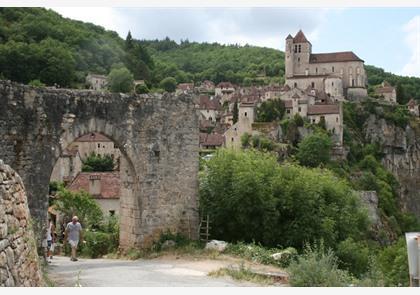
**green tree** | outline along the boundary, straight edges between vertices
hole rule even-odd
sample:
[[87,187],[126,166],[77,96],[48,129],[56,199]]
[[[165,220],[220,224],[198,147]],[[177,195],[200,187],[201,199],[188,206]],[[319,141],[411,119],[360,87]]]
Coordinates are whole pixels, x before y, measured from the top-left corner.
[[238,104],[236,100],[233,107],[233,112],[232,110],[233,116],[233,124],[234,124],[238,121],[239,113]]
[[134,79],[132,74],[127,68],[123,67],[118,67],[120,68],[116,68],[112,69],[108,76],[108,81],[109,87],[112,92],[118,92],[127,93],[131,91],[133,87]]
[[77,215],[83,227],[88,228],[99,228],[102,221],[103,217],[102,211],[97,203],[88,193],[83,191],[77,192],[73,192],[63,188],[58,192],[58,197],[55,203],[57,210],[63,213],[67,220],[70,220],[72,216]]
[[296,156],[300,164],[310,167],[316,167],[322,164],[327,164],[330,160],[331,154],[332,142],[330,138],[326,133],[321,132],[317,132],[308,136],[301,141],[298,146],[298,152]]
[[285,106],[283,101],[279,99],[274,99],[276,100],[269,100],[264,102],[257,108],[256,113],[256,121],[259,122],[271,122],[277,120],[281,120],[284,114],[285,110]]
[[82,170],[84,172],[102,172],[113,171],[114,169],[114,163],[113,159],[111,155],[105,155],[103,156],[99,154],[93,152],[83,161]]
[[399,104],[403,104],[403,105],[407,103],[406,94],[405,96],[404,86],[403,88],[402,83],[398,83],[396,87],[396,91],[397,101]]
[[135,91],[138,94],[144,94],[149,93],[149,87],[148,89],[147,85],[138,84],[137,86],[136,84]]
[[160,87],[164,89],[165,91],[170,92],[174,92],[176,89],[177,83],[174,77],[168,77],[164,79],[160,82]]

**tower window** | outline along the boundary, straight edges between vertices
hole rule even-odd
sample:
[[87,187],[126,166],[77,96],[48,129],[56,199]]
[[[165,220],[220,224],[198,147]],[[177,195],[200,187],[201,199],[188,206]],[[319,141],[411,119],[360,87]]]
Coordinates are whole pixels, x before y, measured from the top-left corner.
[[234,140],[233,136],[231,139],[232,143]]
[[332,72],[334,72],[334,66],[332,66]]
[[297,83],[295,81],[294,86],[296,89],[297,87]]
[[299,106],[298,111],[301,112],[301,107],[300,108]]
[[244,113],[245,117],[247,117],[247,112]]
[[300,62],[300,57],[298,57],[298,62]]
[[311,82],[311,87],[314,88],[315,87],[315,83],[313,82]]
[[301,53],[301,45],[298,45],[298,52]]
[[318,68],[314,69],[316,70],[316,75],[318,72]]
[[295,45],[294,50],[295,53],[297,53],[297,47],[299,46]]
[[100,148],[100,144],[98,142],[98,148]]
[[332,82],[332,86],[334,86],[334,82]]

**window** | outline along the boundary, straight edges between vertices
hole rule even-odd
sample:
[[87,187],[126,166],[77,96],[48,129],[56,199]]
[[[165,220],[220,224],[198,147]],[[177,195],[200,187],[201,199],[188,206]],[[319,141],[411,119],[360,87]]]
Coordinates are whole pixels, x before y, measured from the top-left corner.
[[298,57],[298,62],[300,62],[300,57]]
[[313,82],[311,82],[312,89],[313,88],[315,87],[315,83]]
[[234,140],[233,136],[231,139],[232,143]]
[[312,119],[312,123],[315,123],[316,121],[316,119]]
[[245,111],[244,116],[247,117],[247,112],[246,113]]
[[316,75],[318,72],[318,68],[314,69],[316,70]]
[[295,45],[294,52],[297,53],[297,45]]
[[336,122],[338,122],[339,118],[337,116],[336,118]]
[[301,107],[300,108],[299,106],[298,111],[301,112]]
[[287,113],[290,114],[290,109],[289,110],[288,108]]
[[100,144],[98,142],[98,148],[100,148]]
[[115,214],[115,210],[109,210],[109,212],[110,216],[114,216]]
[[301,53],[301,45],[298,45],[298,52]]
[[332,86],[334,86],[334,82],[332,82]]
[[356,80],[352,79],[352,86],[354,86],[354,81]]
[[334,66],[332,66],[332,72],[334,72]]
[[295,81],[294,85],[295,89],[297,87],[297,83]]

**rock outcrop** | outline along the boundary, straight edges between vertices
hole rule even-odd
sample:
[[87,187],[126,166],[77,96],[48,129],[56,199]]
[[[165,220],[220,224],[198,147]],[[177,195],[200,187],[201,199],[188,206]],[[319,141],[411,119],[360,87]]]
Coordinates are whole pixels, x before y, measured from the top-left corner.
[[33,231],[32,232],[26,195],[22,181],[18,174],[1,160],[0,161],[0,286],[30,286],[35,287],[44,285],[43,279],[41,274]]
[[385,119],[378,119],[372,114],[365,124],[365,132],[366,140],[372,143],[378,142],[382,147],[384,155],[382,163],[385,167],[396,176],[401,185],[400,196],[400,204],[402,209],[413,213],[420,217],[420,121],[413,121],[404,129],[393,124],[388,123]]

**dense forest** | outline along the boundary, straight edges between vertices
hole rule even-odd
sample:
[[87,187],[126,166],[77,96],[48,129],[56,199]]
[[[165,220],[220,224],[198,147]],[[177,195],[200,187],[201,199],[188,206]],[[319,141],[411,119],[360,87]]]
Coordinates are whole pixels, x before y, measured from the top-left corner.
[[[62,87],[83,88],[86,76],[89,72],[108,75],[113,66],[124,66],[133,74],[133,78],[145,80],[149,88],[159,88],[161,81],[169,77],[175,78],[176,82],[198,82],[208,79],[215,82],[228,81],[237,84],[248,85],[278,83],[283,83],[284,67],[284,53],[278,50],[255,46],[223,45],[216,43],[198,43],[185,40],[178,43],[168,38],[161,40],[134,40],[129,33],[125,41],[114,32],[106,30],[100,26],[64,18],[54,11],[41,8],[0,8],[0,78],[26,83],[36,81],[46,85],[58,84]],[[366,66],[370,89],[385,80],[397,87],[403,103],[412,98],[420,99],[420,78],[400,76],[385,72],[381,69],[373,66]]]

